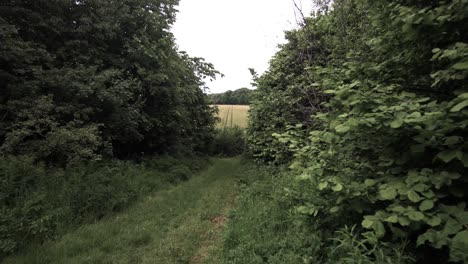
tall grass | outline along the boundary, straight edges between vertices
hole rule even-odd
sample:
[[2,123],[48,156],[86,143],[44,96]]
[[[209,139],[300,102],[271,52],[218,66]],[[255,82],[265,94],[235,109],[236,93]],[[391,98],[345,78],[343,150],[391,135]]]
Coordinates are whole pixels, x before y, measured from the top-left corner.
[[220,156],[224,156],[231,157],[243,154],[246,148],[245,129],[235,126],[231,128],[217,129],[216,133],[211,146],[211,151],[212,155]]
[[181,158],[163,157],[145,160],[139,164],[123,161],[106,161],[62,169],[50,169],[41,164],[34,163],[32,159],[27,157],[0,157],[0,257],[10,254],[22,248],[30,242],[48,240],[81,223],[94,221],[114,212],[120,211],[140,197],[187,179],[196,171],[207,165],[208,160],[200,158]]
[[[238,198],[233,210],[229,214],[228,223],[223,233],[223,242],[220,249],[222,258],[218,263],[233,264],[260,264],[264,263],[279,264],[287,263],[296,264],[302,263],[341,264],[368,264],[375,263],[398,264],[412,263],[412,259],[405,254],[404,243],[400,244],[382,243],[370,244],[374,237],[359,237],[356,227],[339,228],[347,223],[353,223],[354,219],[352,215],[345,215],[337,220],[322,216],[315,218],[299,212],[297,201],[307,192],[315,192],[306,182],[296,180],[294,176],[285,168],[269,167],[257,164],[249,166],[245,169],[245,173],[239,174],[238,180],[244,187]],[[317,203],[323,204],[324,208],[332,202],[323,197],[318,197]]]
[[[140,200],[129,208],[118,214],[112,215],[94,223],[86,224],[54,241],[40,245],[36,243],[20,254],[8,257],[4,263],[27,264],[48,264],[109,263],[153,263],[164,264],[187,263],[205,263],[203,261],[219,243],[219,226],[214,221],[223,216],[237,192],[236,175],[241,171],[242,167],[239,159],[219,159],[213,161],[213,166],[209,169],[176,186],[164,190]],[[215,259],[213,263],[220,264]]]

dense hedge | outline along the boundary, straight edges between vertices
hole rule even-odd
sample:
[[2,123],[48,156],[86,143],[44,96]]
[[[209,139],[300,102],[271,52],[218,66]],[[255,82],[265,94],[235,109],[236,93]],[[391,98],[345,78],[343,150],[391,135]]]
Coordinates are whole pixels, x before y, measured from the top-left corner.
[[341,251],[341,258],[332,263],[463,263],[468,261],[468,238],[467,187],[468,147],[466,139],[468,132],[468,35],[468,2],[463,0],[445,1],[355,1],[335,1],[331,8],[325,7],[311,18],[299,30],[288,33],[289,41],[274,58],[269,71],[258,79],[258,92],[251,109],[249,137],[251,153],[258,158],[272,162],[289,164],[292,172],[306,189],[292,188],[288,194],[296,197],[295,212],[308,216],[314,228],[327,228],[336,233],[334,240],[323,239],[324,260],[331,259],[337,251],[327,250],[332,243]]

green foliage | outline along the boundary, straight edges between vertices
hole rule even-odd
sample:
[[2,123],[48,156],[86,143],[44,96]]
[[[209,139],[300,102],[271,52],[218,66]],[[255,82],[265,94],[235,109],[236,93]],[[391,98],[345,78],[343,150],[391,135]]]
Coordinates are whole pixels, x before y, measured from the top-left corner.
[[55,201],[56,197],[50,196],[46,191],[48,187],[52,187],[50,178],[46,177],[46,170],[41,166],[35,166],[30,158],[14,158],[9,157],[0,159],[0,176],[1,189],[0,204],[1,208],[0,221],[0,256],[17,249],[23,243],[33,237],[44,237],[51,233],[56,227],[56,223],[60,212],[54,209],[51,201]]
[[200,158],[181,158],[163,157],[145,160],[140,164],[121,161],[108,161],[70,167],[65,170],[47,169],[41,164],[35,164],[32,158],[22,157],[1,157],[0,162],[0,187],[2,191],[0,197],[0,256],[14,252],[34,240],[41,241],[49,239],[70,226],[99,219],[113,212],[119,211],[127,206],[139,197],[161,189],[169,184],[188,179],[194,172],[203,168],[207,165],[207,160]]
[[229,90],[223,93],[213,94],[209,94],[208,96],[213,104],[230,105],[249,105],[250,103],[253,92],[254,91],[247,88],[241,88],[233,91]]
[[178,1],[168,0],[131,0],[117,3],[109,0],[99,1],[41,1],[7,0],[0,3],[0,81],[1,85],[0,106],[0,152],[9,155],[28,155],[45,162],[62,165],[100,159],[104,157],[131,157],[142,154],[204,151],[213,135],[215,122],[212,109],[208,104],[208,99],[201,89],[205,77],[214,78],[217,72],[212,65],[199,58],[191,58],[186,53],[177,51],[173,36],[169,30],[174,21]]
[[230,128],[218,129],[216,134],[211,144],[211,154],[214,155],[224,156],[231,157],[243,154],[246,147],[245,136],[245,130],[236,126]]
[[[324,216],[322,221],[309,222],[308,217],[315,212],[306,207],[297,207],[297,199],[304,199],[304,193],[310,190],[311,185],[305,182],[295,181],[287,171],[271,167],[261,166],[247,162],[247,168],[245,174],[240,174],[238,180],[244,187],[236,203],[235,209],[230,213],[229,221],[223,235],[223,263],[358,263],[410,263],[408,257],[404,255],[404,248],[388,243],[372,244],[375,239],[371,236],[362,240],[356,233],[356,228],[347,228],[339,229],[342,224],[354,217],[350,215],[340,220]],[[325,197],[317,197],[316,201],[328,206],[331,204]],[[333,233],[334,229],[340,230]]]
[[[282,59],[282,54],[292,57],[303,54],[300,48],[289,49],[294,43],[291,39],[274,58],[270,70],[258,80],[259,92],[251,110],[249,137],[251,151],[255,156],[264,160],[282,163],[290,162],[290,168],[300,181],[309,183],[311,188],[297,198],[298,212],[310,216],[311,222],[327,225],[352,215],[342,226],[331,227],[335,231],[343,230],[345,225],[362,227],[352,232],[357,239],[351,260],[338,263],[390,263],[377,255],[390,256],[390,251],[376,252],[371,246],[399,245],[408,240],[407,254],[413,254],[415,263],[454,263],[467,261],[466,232],[468,221],[466,210],[468,151],[466,140],[467,130],[467,47],[468,3],[462,0],[433,2],[407,1],[335,1],[332,9],[308,21],[296,34],[313,34],[315,42],[323,41],[329,45],[312,56],[325,58],[325,63],[321,65],[313,59],[295,65],[313,64],[293,75],[289,74],[290,69],[277,70],[277,64],[288,66]],[[317,102],[323,107],[304,120],[298,119],[288,101],[296,102],[308,98],[303,95],[292,96],[291,92],[296,85],[312,94],[327,94]],[[315,48],[321,48],[320,44],[305,41]],[[361,254],[366,255],[364,260],[356,257]]]
[[[213,159],[209,169],[195,175],[185,182],[165,189],[149,195],[123,211],[100,220],[84,224],[75,230],[71,230],[59,238],[43,243],[34,243],[21,252],[8,257],[3,260],[2,264],[40,264],[47,263],[51,264],[74,263],[155,263],[168,264],[198,262],[220,264],[215,258],[210,263],[206,258],[219,243],[219,221],[225,213],[226,208],[230,206],[238,190],[238,186],[235,181],[235,175],[242,174],[244,167],[240,159],[224,159]],[[148,162],[155,167],[174,167],[176,159],[166,157]],[[203,164],[200,159],[179,159],[181,164]]]
[[[239,175],[238,181],[242,184],[243,189],[236,202],[235,210],[230,212],[228,223],[223,234],[223,263],[311,263],[320,259],[319,245],[320,241],[319,234],[314,233],[307,225],[303,225],[302,221],[305,217],[298,214],[291,214],[291,208],[295,204],[293,199],[286,190],[291,187],[291,182],[286,176],[281,177],[271,168],[248,163],[248,168],[244,174]],[[269,176],[275,174],[275,178]]]
[[174,38],[169,30],[175,19],[177,0],[79,1],[54,0],[48,1],[5,0],[0,3],[0,179],[2,192],[0,196],[0,255],[13,252],[33,240],[46,240],[69,225],[99,218],[123,208],[140,196],[159,189],[165,185],[188,179],[194,170],[203,166],[172,159],[163,169],[150,170],[162,161],[145,160],[140,164],[109,160],[115,158],[136,160],[154,154],[187,155],[208,150],[215,131],[215,110],[208,105],[209,101],[203,90],[205,78],[215,78],[218,72],[201,58],[193,58],[177,50]]
[[355,227],[350,228],[346,227],[339,231],[334,239],[333,237],[334,246],[331,250],[330,259],[334,259],[332,263],[366,263],[370,264],[377,263],[401,264],[414,262],[414,259],[405,255],[405,243],[401,243],[400,245],[395,245],[388,243],[376,242],[376,238],[369,234],[365,238],[359,237],[355,234]]
[[321,104],[328,96],[317,89],[307,89],[310,82],[309,70],[315,67],[324,65],[328,48],[323,40],[324,34],[318,30],[321,26],[319,21],[315,24],[307,24],[304,30],[291,31],[286,33],[287,43],[281,46],[281,50],[272,58],[269,70],[260,77],[254,76],[257,88],[254,92],[249,115],[248,137],[251,155],[268,162],[283,163],[290,161],[293,155],[293,151],[291,151],[275,138],[270,136],[274,133],[279,134],[285,133],[290,127],[300,123],[305,132],[316,125],[314,121],[310,119],[310,115],[324,110],[326,108]]

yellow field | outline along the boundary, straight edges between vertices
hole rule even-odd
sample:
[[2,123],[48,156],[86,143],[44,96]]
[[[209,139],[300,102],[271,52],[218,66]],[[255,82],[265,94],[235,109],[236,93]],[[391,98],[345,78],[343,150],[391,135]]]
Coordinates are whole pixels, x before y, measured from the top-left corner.
[[221,128],[238,126],[242,128],[247,128],[248,124],[248,115],[249,105],[215,105],[219,108],[218,116],[221,120],[217,125],[218,128]]

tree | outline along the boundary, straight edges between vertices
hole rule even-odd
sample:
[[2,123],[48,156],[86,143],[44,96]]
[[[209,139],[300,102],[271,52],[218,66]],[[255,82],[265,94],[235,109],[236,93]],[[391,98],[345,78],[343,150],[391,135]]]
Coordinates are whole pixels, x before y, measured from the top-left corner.
[[213,104],[218,104],[239,105],[249,105],[251,101],[251,98],[254,92],[254,91],[247,88],[241,88],[233,91],[229,90],[223,93],[214,94],[210,94],[209,97],[211,100]]
[[204,76],[214,77],[216,73],[212,65],[199,58],[192,58],[177,51],[170,28],[175,19],[177,0],[80,1],[55,0],[51,1],[5,0],[0,5],[0,36],[2,43],[0,50],[0,117],[0,151],[5,154],[26,154],[45,161],[62,164],[104,157],[127,157],[133,155],[172,152],[183,146],[189,151],[200,148],[209,139],[214,128],[214,120],[205,95],[201,91]]

